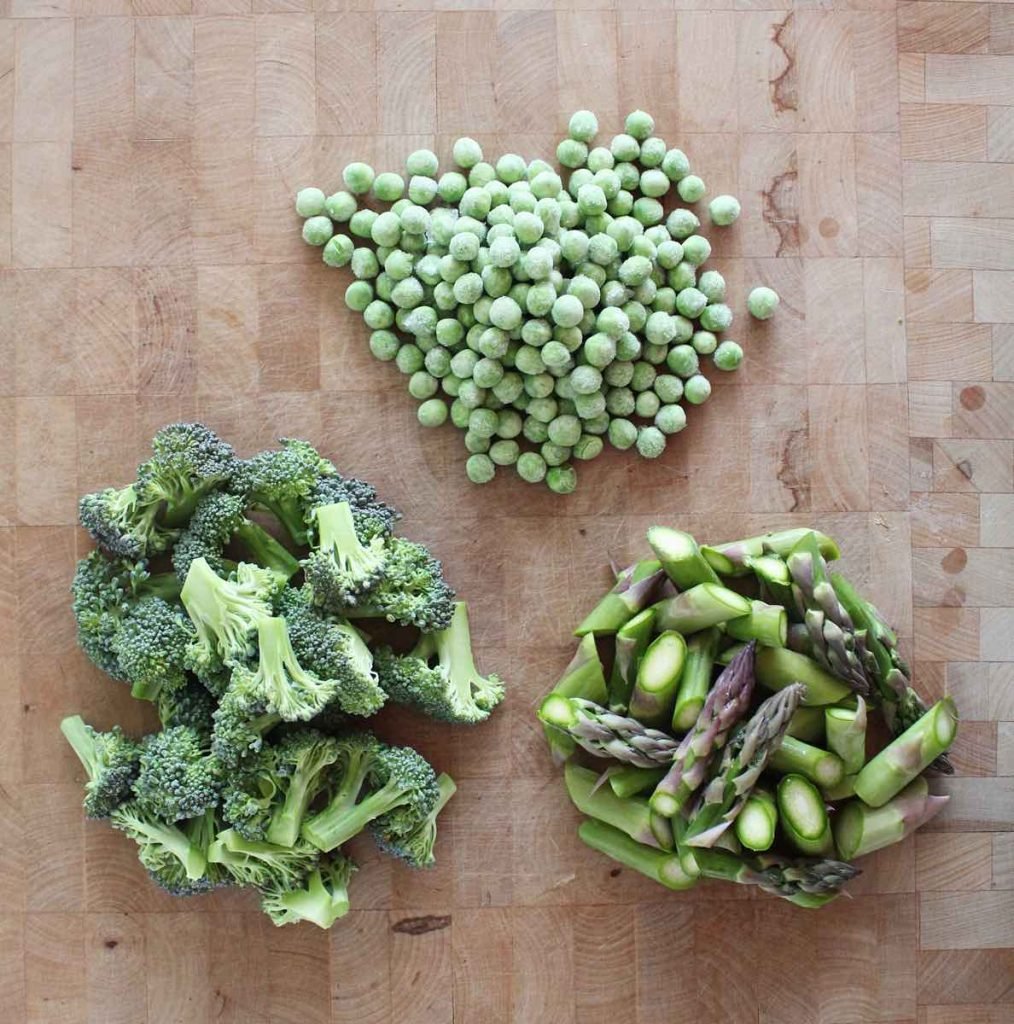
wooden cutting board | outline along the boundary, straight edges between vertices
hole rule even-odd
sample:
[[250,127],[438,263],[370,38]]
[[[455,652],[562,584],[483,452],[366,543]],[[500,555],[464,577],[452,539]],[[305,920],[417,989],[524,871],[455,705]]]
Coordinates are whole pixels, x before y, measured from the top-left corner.
[[[997,1024],[1014,1019],[1014,195],[1014,4],[864,0],[573,0],[3,0],[0,24],[0,237],[4,444],[0,464],[0,1017],[9,1022],[442,1024]],[[329,935],[309,927],[274,929],[245,894],[172,902],[146,883],[126,840],[80,815],[79,770],[56,730],[66,712],[140,729],[140,708],[76,653],[66,587],[87,542],[74,525],[77,494],[128,477],[156,426],[199,416],[248,452],[281,435],[305,436],[404,509],[406,532],[433,544],[472,610],[483,662],[511,680],[509,702],[486,727],[454,731],[401,717],[387,731],[414,742],[460,782],[431,873],[402,871],[363,846],[352,914]],[[916,839],[869,859],[852,898],[815,914],[728,886],[667,894],[580,847],[573,813],[541,747],[531,708],[568,659],[568,631],[607,581],[606,557],[631,558],[654,521],[672,522],[711,540],[792,524],[816,524],[841,540],[845,565],[899,628],[925,694],[954,693],[964,715],[948,812]],[[718,239],[715,263],[727,274],[738,316],[750,285],[776,286],[783,308],[767,326],[740,318],[733,330],[749,357],[655,465],[613,454],[581,470],[580,490],[566,501],[507,478],[479,491],[465,481],[460,437],[450,429],[423,433],[398,373],[369,357],[362,325],[341,303],[345,280],[301,244],[290,197],[304,183],[333,188],[350,158],[393,169],[420,144],[446,155],[456,134],[471,133],[491,150],[550,156],[572,109],[592,106],[609,134],[635,105],[654,112],[660,133],[686,150],[713,190],[739,194],[745,215]]]

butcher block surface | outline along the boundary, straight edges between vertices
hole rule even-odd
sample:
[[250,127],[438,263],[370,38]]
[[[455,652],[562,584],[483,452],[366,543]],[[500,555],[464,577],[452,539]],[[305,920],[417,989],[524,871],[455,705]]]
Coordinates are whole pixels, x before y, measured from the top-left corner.
[[[0,649],[0,1020],[94,1024],[993,1024],[1014,1020],[1014,3],[865,0],[251,0],[0,0]],[[359,844],[352,912],[328,934],[309,926],[274,928],[248,892],[174,901],[146,882],[128,839],[81,815],[81,769],[56,729],[66,713],[139,731],[150,721],[124,687],[99,675],[76,649],[67,585],[88,540],[74,525],[78,494],[128,479],[158,425],[199,417],[249,453],[283,435],[306,437],[405,511],[405,532],[432,545],[470,607],[483,666],[509,679],[508,701],[483,727],[451,729],[408,716],[386,717],[381,731],[417,745],[460,785],[440,832],[437,869],[412,873]],[[670,894],[582,847],[561,781],[544,751],[532,709],[570,657],[569,631],[608,582],[608,565],[642,553],[645,527],[665,521],[712,541],[789,525],[814,524],[840,540],[844,566],[897,626],[925,696],[954,695],[962,714],[948,809],[916,838],[867,859],[849,898],[814,913],[728,884]],[[565,499],[508,477],[480,490],[466,482],[460,434],[420,429],[400,374],[369,356],[363,324],[341,301],[346,279],[303,245],[290,199],[299,185],[338,188],[341,166],[356,158],[393,170],[419,145],[447,156],[457,134],[472,134],[490,151],[550,157],[573,109],[592,107],[610,136],[636,106],[654,113],[659,133],[688,153],[712,190],[741,197],[742,221],[713,235],[747,358],[655,464],[614,452],[580,469],[579,491]],[[745,317],[745,292],[762,282],[781,292],[780,312],[764,326]]]

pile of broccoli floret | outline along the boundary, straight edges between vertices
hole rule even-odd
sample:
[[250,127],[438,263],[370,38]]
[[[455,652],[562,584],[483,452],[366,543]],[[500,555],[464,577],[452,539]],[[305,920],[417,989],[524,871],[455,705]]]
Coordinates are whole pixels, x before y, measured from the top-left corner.
[[455,791],[455,783],[410,747],[389,745],[357,724],[392,701],[446,722],[479,723],[505,696],[500,678],[481,675],[473,659],[468,616],[428,548],[392,533],[400,515],[365,481],[346,476],[305,441],[284,438],[278,448],[240,459],[231,446],[202,424],[176,423],[159,430],[133,484],[87,495],[80,501],[80,520],[99,546],[78,563],[72,590],[80,646],[95,665],[155,707],[162,729],[135,740],[116,727],[102,733],[72,715],[60,727],[86,770],[84,810],[90,818],[104,818],[135,841],[141,863],[153,880],[171,894],[185,896],[229,885],[251,886],[260,893],[262,908],[277,926],[306,920],[326,929],[349,910],[348,883],[356,867],[342,847],[360,832],[370,832],[380,849],[417,868],[433,864],[438,815]]

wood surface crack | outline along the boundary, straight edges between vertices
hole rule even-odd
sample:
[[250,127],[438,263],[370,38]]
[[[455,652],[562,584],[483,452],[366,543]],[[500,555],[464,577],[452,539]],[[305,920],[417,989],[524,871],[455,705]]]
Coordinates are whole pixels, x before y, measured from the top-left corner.
[[403,918],[392,925],[392,932],[416,936],[448,928],[453,918],[449,915],[425,915],[427,916]]
[[774,29],[772,40],[785,58],[785,66],[779,75],[769,80],[771,100],[776,110],[780,113],[798,110],[798,102],[794,42],[782,39],[787,33],[791,35],[794,24],[794,13],[790,12]]
[[805,447],[808,442],[808,429],[796,429],[788,432],[780,453],[776,477],[780,484],[788,490],[792,499],[792,503],[788,511],[793,512],[799,511],[809,504],[809,484],[804,475],[799,472],[798,463],[805,454]]

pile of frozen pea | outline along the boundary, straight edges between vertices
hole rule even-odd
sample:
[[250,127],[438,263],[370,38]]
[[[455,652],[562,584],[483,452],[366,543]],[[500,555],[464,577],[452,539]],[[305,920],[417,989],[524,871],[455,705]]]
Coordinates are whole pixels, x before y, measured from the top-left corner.
[[[328,195],[318,188],[304,188],[295,197],[306,243],[322,247],[324,263],[353,271],[344,299],[371,328],[370,349],[378,359],[394,362],[406,376],[422,425],[439,427],[448,419],[465,431],[467,477],[477,484],[491,481],[500,467],[513,467],[524,480],[567,494],[576,487],[575,461],[598,457],[606,444],[656,459],[687,422],[686,408],[706,401],[712,390],[704,365],[735,371],[744,356],[739,343],[718,338],[733,322],[721,273],[702,269],[712,250],[690,206],[705,198],[706,186],[683,153],[655,135],[652,116],[638,109],[627,116],[624,130],[604,146],[592,146],[599,124],[591,111],[575,112],[556,154],[567,180],[547,162],[508,153],[488,163],[478,142],[462,137],[452,146],[455,169],[439,174],[438,156],[426,149],[408,156],[404,176],[352,162],[342,170],[344,189]],[[726,227],[738,218],[741,206],[733,196],[720,195],[707,206],[711,224]],[[773,314],[779,298],[770,288],[757,288],[748,299],[749,311],[762,319]],[[662,205],[675,192],[678,205]]]

